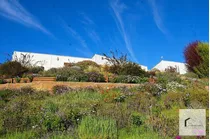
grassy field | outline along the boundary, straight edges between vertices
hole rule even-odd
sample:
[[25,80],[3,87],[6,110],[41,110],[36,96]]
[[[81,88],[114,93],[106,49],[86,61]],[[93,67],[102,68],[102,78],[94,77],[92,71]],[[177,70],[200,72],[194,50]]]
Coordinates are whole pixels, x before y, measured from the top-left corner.
[[[208,84],[208,80],[192,79],[180,79],[173,77],[170,82],[148,83],[134,85],[126,84],[89,83],[79,83],[47,82],[36,82],[21,84],[7,84],[1,85],[0,98],[0,138],[18,139],[27,138],[39,138],[62,139],[149,139],[166,139],[178,137],[179,113],[179,109],[194,108],[198,108],[207,109],[207,128],[208,126],[208,108],[209,104],[208,99],[209,93],[207,88]],[[51,94],[47,91],[43,90],[51,90]],[[193,137],[181,137],[187,139]],[[35,90],[30,87],[38,89],[39,90]],[[8,89],[2,89],[6,87]]]

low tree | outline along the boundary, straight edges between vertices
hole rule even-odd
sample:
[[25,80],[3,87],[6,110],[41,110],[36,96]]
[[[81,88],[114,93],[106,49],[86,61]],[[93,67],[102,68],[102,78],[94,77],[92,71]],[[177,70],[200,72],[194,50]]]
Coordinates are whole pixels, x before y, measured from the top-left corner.
[[143,70],[139,64],[129,61],[126,54],[121,53],[120,57],[119,55],[118,57],[118,53],[117,51],[115,52],[111,51],[111,56],[107,55],[108,54],[103,54],[104,56],[104,60],[105,58],[108,62],[110,66],[109,67],[108,69],[107,67],[108,72],[110,72],[114,74],[121,75],[125,75],[140,76],[144,76],[148,74]]
[[17,76],[21,77],[23,73],[27,72],[28,70],[27,68],[22,66],[21,63],[20,63],[16,61],[9,61],[7,62],[6,62],[1,65],[0,66],[0,75],[5,76],[11,78],[9,77],[13,77]]

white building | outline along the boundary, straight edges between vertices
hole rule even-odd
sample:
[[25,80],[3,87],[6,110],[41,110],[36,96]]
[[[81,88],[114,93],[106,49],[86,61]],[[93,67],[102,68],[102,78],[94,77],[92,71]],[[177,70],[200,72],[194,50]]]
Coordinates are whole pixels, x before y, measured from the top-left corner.
[[[51,68],[59,68],[64,66],[64,63],[76,63],[81,61],[88,60],[92,61],[100,65],[104,65],[108,63],[109,62],[105,59],[104,58],[106,57],[96,54],[91,58],[84,58],[78,57],[64,56],[58,55],[44,54],[36,53],[26,52],[22,52],[14,51],[12,58],[12,60],[19,59],[23,56],[21,55],[30,55],[31,59],[31,64],[34,65],[39,66],[43,66],[45,70],[47,70]],[[147,67],[145,66],[140,65],[142,68],[143,69],[147,71]]]
[[170,67],[176,68],[178,73],[183,74],[187,73],[187,68],[185,63],[177,62],[169,61],[161,60],[157,65],[152,68],[153,69],[157,69],[163,72],[164,71],[166,71],[164,70]]

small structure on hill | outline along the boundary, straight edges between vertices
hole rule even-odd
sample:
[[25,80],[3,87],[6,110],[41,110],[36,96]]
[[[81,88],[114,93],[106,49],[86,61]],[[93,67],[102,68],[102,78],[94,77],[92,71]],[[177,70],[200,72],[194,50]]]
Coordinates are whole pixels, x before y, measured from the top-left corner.
[[185,63],[171,61],[161,60],[157,65],[152,68],[153,69],[151,70],[156,69],[160,71],[163,72],[167,70],[169,70],[173,68],[175,69],[177,73],[183,74],[187,73],[188,69],[187,71],[187,67]]

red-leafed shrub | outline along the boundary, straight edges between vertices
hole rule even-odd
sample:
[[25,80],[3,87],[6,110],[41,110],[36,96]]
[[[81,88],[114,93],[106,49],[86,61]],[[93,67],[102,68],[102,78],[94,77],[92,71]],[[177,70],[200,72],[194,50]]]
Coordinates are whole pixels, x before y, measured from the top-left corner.
[[207,43],[205,43],[197,41],[196,42],[190,43],[185,49],[184,54],[185,58],[188,68],[188,70],[193,72],[197,74],[200,78],[204,77],[208,77],[209,75],[209,44]]
[[193,66],[194,67],[198,66],[201,62],[201,57],[199,55],[197,50],[196,50],[198,46],[199,42],[200,41],[196,41],[194,42],[193,42],[187,45],[187,46],[184,51],[185,61],[188,65],[187,68],[188,66],[188,70],[194,72]]

